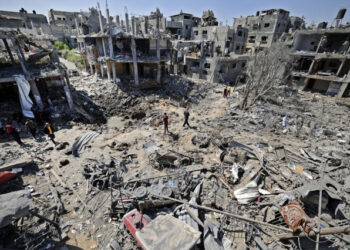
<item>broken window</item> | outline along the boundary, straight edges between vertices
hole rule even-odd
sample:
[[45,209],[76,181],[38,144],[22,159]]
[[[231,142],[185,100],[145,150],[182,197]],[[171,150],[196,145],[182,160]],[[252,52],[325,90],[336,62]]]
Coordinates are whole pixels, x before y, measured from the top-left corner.
[[210,66],[210,63],[205,63],[204,66],[204,68],[208,68],[209,70]]
[[268,37],[266,36],[262,36],[261,38],[261,42],[262,44],[266,44],[267,42]]
[[239,50],[240,48],[240,46],[236,46],[236,50]]
[[242,30],[238,31],[238,36],[240,36],[241,38],[242,34],[242,31],[240,31]]
[[202,36],[203,38],[207,38],[207,30],[203,30],[202,32]]
[[66,19],[67,18],[63,18],[64,22]]
[[266,28],[270,26],[270,23],[265,23],[264,26]]
[[185,27],[186,31],[188,29],[188,25],[186,25]]
[[257,24],[253,24],[253,30],[257,30],[259,27],[259,25]]
[[257,37],[254,36],[250,36],[248,42],[251,43],[255,43],[255,38]]
[[232,66],[233,69],[236,68],[236,63],[233,63]]
[[198,31],[194,31],[194,35],[197,36],[198,36]]
[[192,66],[195,67],[199,67],[200,65],[200,63],[198,62],[192,62]]
[[58,20],[62,20],[59,16],[57,19]]
[[241,65],[242,69],[243,68],[247,65],[246,64],[244,61]]

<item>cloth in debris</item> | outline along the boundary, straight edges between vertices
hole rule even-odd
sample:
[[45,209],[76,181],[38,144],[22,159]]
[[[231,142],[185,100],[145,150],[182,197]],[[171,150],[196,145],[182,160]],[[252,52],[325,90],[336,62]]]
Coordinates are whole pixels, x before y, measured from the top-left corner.
[[79,155],[83,153],[87,144],[94,139],[99,135],[100,135],[99,133],[95,132],[92,131],[85,134],[79,138],[75,141],[72,147],[72,152],[75,157],[79,157]]
[[258,199],[256,198],[260,196],[257,184],[255,180],[253,180],[243,187],[238,189],[234,191],[234,194],[239,204],[247,204],[252,201]]
[[29,96],[30,90],[30,86],[29,82],[25,79],[23,75],[15,75],[14,77],[17,84],[19,95],[20,102],[22,110],[23,115],[26,117],[30,118],[34,118],[34,115],[32,111],[31,110],[32,105],[33,107],[33,103]]

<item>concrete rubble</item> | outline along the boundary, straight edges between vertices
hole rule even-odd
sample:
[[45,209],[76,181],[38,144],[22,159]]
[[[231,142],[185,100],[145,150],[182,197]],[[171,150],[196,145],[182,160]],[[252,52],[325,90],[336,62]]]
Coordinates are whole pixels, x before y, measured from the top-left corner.
[[[204,11],[201,19],[181,11],[168,21],[158,9],[147,16],[130,17],[126,10],[125,19],[110,16],[107,5],[105,18],[99,5],[88,12],[64,12],[50,9],[49,24],[69,34],[69,43],[82,58],[83,67],[76,66],[61,58],[52,43],[65,35],[29,34],[26,30],[37,25],[22,10],[21,19],[26,25],[25,29],[1,28],[0,34],[2,42],[0,77],[0,173],[11,173],[11,179],[0,179],[0,249],[275,249],[348,249],[350,245],[350,123],[347,75],[350,69],[347,60],[348,48],[332,55],[341,59],[337,75],[328,86],[314,74],[327,55],[319,55],[334,46],[321,41],[347,34],[349,28],[336,21],[332,30],[307,30],[300,18],[290,17],[288,11],[277,9],[263,11],[254,16],[236,19],[233,26],[220,26],[211,10]],[[245,108],[240,107],[249,82],[252,53],[265,53],[275,43],[274,39],[285,39],[283,47],[290,49],[290,57],[302,63],[296,67],[309,70],[308,74],[297,75],[292,67],[288,71],[288,80],[271,87]],[[35,120],[37,136],[33,139],[24,125],[27,120],[14,77],[19,74],[23,75],[31,90],[27,97],[40,108],[43,118]],[[53,144],[43,133],[43,121],[52,123],[57,143]],[[8,122],[13,125],[24,143],[19,146],[6,132]],[[315,37],[321,39],[312,56],[303,49],[314,50],[302,42]],[[342,76],[340,92],[326,93]],[[166,112],[169,120],[169,132],[165,133],[163,116]],[[184,111],[189,111],[188,127],[184,122]],[[11,13],[0,12],[0,18],[9,18]],[[292,33],[296,39],[292,45],[288,43]],[[229,95],[223,96],[223,91],[232,86]],[[322,93],[308,91],[312,85]],[[303,56],[310,60],[306,65]]]

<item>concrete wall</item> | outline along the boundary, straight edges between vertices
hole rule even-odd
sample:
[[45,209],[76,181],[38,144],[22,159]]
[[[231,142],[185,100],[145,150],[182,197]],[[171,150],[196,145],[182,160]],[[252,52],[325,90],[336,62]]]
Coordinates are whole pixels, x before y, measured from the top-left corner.
[[293,47],[292,47],[294,51],[300,51],[298,50],[304,51],[315,52],[320,40],[322,36],[323,35],[319,33],[313,34],[308,34],[297,32],[294,37]]

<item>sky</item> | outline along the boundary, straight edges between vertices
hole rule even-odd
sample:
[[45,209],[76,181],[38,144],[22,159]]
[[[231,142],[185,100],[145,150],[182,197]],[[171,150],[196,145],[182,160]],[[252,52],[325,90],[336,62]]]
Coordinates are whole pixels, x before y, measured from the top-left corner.
[[[295,16],[304,16],[307,23],[309,24],[313,22],[317,23],[327,20],[330,25],[340,8],[349,8],[342,23],[350,22],[350,0],[157,0],[107,0],[111,15],[124,15],[126,7],[130,15],[145,15],[153,11],[158,7],[164,16],[168,17],[181,11],[193,14],[200,17],[203,11],[209,9],[213,10],[216,17],[224,25],[233,25],[233,17],[244,17],[250,15],[255,15],[257,10],[263,10],[275,8],[281,8],[290,11],[290,15]],[[51,9],[66,11],[73,11],[88,10],[88,7],[97,7],[97,0],[0,0],[0,10],[17,11],[23,7],[30,13],[34,9],[38,13],[47,15],[48,11]],[[106,0],[99,0],[104,14]]]

